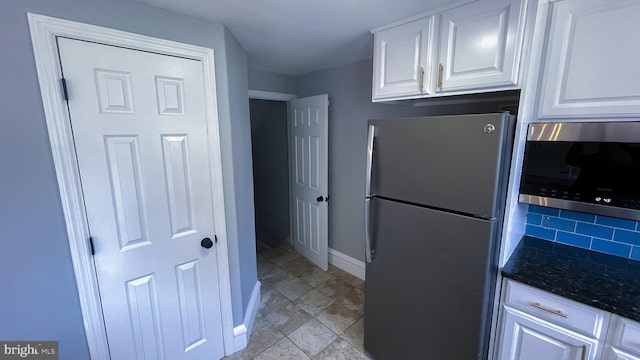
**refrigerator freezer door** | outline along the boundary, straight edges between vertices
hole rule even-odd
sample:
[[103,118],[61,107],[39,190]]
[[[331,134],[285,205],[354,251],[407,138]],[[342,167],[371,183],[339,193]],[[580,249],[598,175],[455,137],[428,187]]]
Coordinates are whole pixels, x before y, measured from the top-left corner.
[[375,147],[372,160],[371,193],[386,198],[401,200],[488,218],[498,216],[498,210],[502,203],[502,197],[497,195],[497,191],[506,180],[504,165],[510,158],[513,118],[507,114],[489,114],[382,120],[372,120],[368,123],[375,127]]
[[495,258],[493,244],[496,222],[458,215],[406,204],[371,198],[372,242],[376,256],[366,266],[365,299],[365,349],[377,360],[394,359],[485,359],[491,312],[490,300],[493,293],[497,268],[489,259]]

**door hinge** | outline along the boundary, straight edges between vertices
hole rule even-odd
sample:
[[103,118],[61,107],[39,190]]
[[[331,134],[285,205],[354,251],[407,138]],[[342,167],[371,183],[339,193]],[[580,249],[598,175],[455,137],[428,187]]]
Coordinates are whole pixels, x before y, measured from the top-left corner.
[[65,101],[67,101],[69,100],[67,86],[65,78],[62,78],[61,81],[63,93]]
[[95,255],[95,250],[94,246],[93,239],[92,237],[89,237],[89,242],[91,253],[91,255]]

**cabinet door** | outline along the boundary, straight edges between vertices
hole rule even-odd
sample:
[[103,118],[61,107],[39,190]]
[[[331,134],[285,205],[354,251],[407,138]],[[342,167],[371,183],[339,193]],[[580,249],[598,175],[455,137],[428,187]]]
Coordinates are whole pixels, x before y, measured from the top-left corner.
[[636,356],[621,350],[614,347],[611,347],[606,350],[605,355],[602,360],[640,360],[640,356]]
[[439,54],[438,75],[437,92],[445,92],[484,88],[507,87],[515,88],[518,82],[521,49],[523,40],[526,0],[493,0],[474,3],[450,10],[442,14],[441,38]]
[[429,94],[432,85],[432,76],[428,70],[432,63],[435,19],[433,16],[393,28],[381,31],[374,35],[374,54],[373,99]]
[[587,338],[563,328],[541,320],[535,317],[507,306],[503,306],[502,339],[498,359],[503,360],[596,360],[597,340]]
[[550,27],[548,31],[547,52],[540,91],[539,117],[544,118],[620,117],[640,114],[640,67],[637,60],[640,55],[640,1],[581,0],[554,3]]
[[636,322],[620,316],[614,315],[612,318],[612,324],[609,330],[607,339],[604,360],[640,360],[640,322]]

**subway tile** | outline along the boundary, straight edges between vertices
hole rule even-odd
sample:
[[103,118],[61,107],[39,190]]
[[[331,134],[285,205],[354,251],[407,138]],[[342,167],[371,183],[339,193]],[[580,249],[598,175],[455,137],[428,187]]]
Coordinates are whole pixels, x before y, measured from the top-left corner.
[[571,232],[575,232],[576,221],[557,218],[554,217],[544,216],[542,220],[542,226],[545,227],[560,230]]
[[558,231],[556,237],[556,241],[563,244],[570,245],[586,249],[589,249],[591,241],[591,237],[560,231]]
[[527,225],[525,229],[525,233],[528,235],[539,238],[547,240],[553,241],[555,240],[556,232],[555,230],[543,228],[543,227],[532,225]]
[[636,222],[634,221],[615,218],[604,216],[596,216],[596,224],[605,225],[617,228],[621,228],[630,230],[634,230],[636,227]]
[[591,244],[591,249],[597,251],[602,252],[613,255],[628,258],[630,254],[631,249],[630,245],[623,244],[594,238]]
[[616,229],[614,235],[613,240],[624,243],[634,245],[640,245],[640,232],[629,231],[620,229]]
[[542,221],[542,215],[532,213],[528,213],[526,217],[526,222],[527,224],[536,225],[541,225]]
[[598,238],[611,240],[613,236],[614,228],[597,225],[585,223],[578,222],[576,228],[576,233],[590,236],[594,237],[598,237]]
[[552,216],[558,216],[559,212],[560,212],[559,209],[552,208],[539,206],[537,205],[529,205],[529,209],[528,212]]
[[567,219],[576,220],[589,223],[594,223],[596,216],[592,214],[577,212],[566,210],[560,210],[560,214],[559,217]]
[[640,247],[636,247],[634,246],[631,253],[631,259],[637,260],[640,261]]

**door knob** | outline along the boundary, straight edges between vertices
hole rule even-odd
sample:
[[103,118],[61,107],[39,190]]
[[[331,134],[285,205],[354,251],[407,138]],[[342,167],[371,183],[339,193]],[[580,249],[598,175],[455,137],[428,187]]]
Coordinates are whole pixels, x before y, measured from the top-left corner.
[[202,247],[208,249],[212,247],[213,245],[213,241],[209,238],[204,238],[203,240],[202,238],[201,245]]

